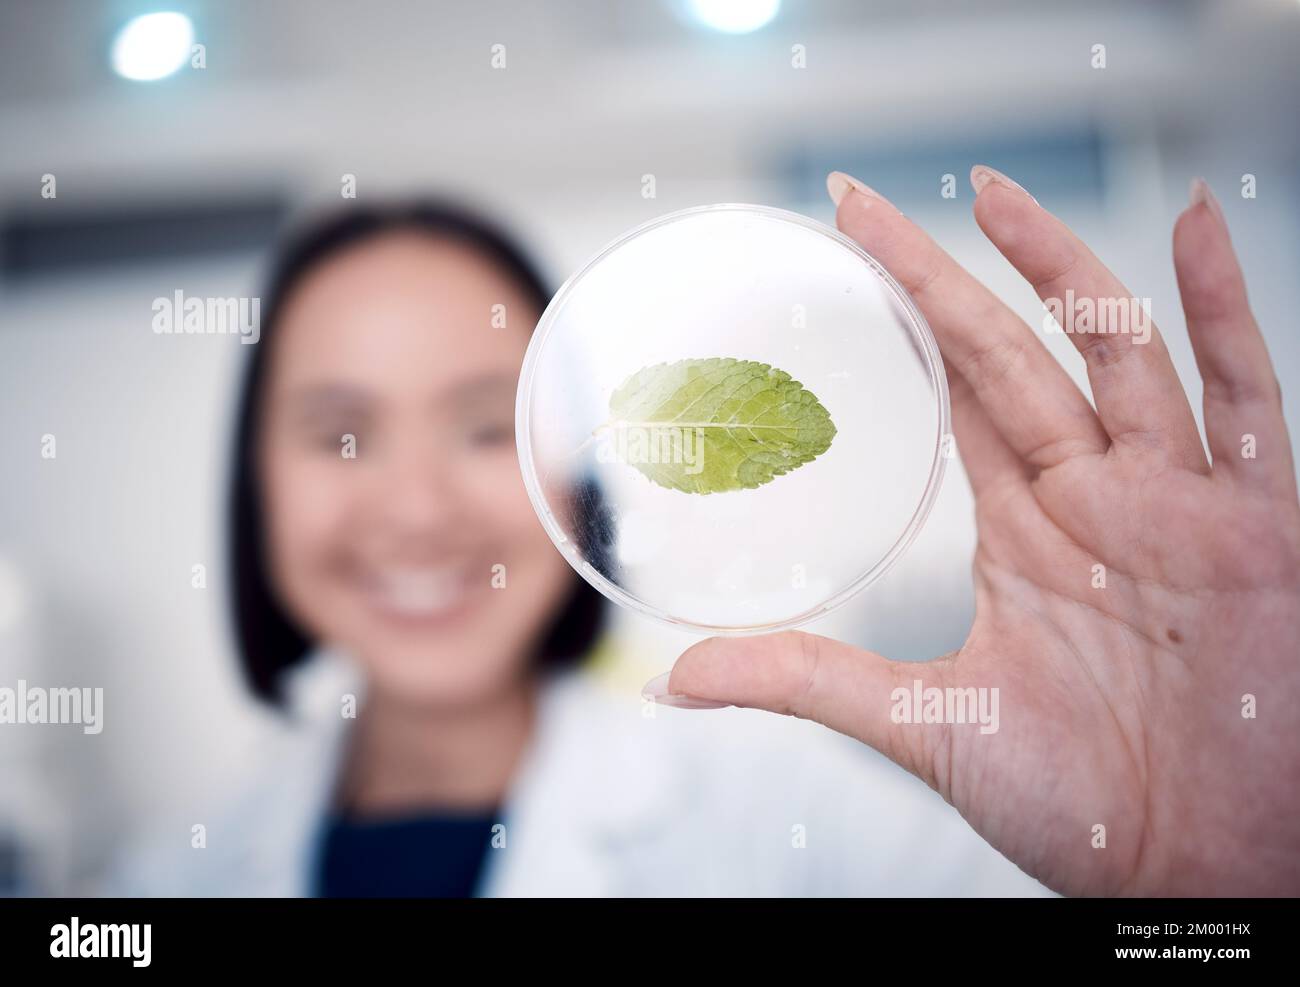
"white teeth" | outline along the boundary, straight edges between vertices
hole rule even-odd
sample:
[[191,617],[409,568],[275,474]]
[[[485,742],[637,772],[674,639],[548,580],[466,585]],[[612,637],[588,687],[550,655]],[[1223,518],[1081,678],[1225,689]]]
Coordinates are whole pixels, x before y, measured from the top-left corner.
[[417,616],[429,616],[450,609],[465,596],[469,581],[465,567],[444,567],[434,568],[404,569],[388,569],[372,573],[370,584],[376,601],[384,608],[404,615]]

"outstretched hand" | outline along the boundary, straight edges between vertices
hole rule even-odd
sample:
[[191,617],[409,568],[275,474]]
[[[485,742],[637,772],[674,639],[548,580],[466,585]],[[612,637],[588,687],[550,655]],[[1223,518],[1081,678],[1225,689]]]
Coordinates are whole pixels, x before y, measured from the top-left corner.
[[[1096,410],[1032,329],[879,194],[837,172],[829,181],[840,228],[879,260],[909,291],[934,331],[947,366],[957,444],[977,501],[976,619],[961,649],[926,663],[898,662],[827,638],[799,632],[705,640],[683,653],[657,699],[683,705],[734,704],[814,719],[875,748],[931,784],[991,844],[1045,885],[1069,895],[1300,894],[1300,507],[1280,392],[1218,204],[1201,181],[1174,229],[1173,254],[1186,320],[1203,383],[1208,454],[1161,335],[1113,331],[1128,291],[1070,230],[1010,179],[980,166],[972,172],[975,218],[984,233],[1048,304],[1071,297],[1097,302],[1094,330],[1070,335],[1086,362]],[[916,679],[926,689],[998,689],[1000,719],[995,733],[970,723],[899,722],[895,689],[912,694]]]

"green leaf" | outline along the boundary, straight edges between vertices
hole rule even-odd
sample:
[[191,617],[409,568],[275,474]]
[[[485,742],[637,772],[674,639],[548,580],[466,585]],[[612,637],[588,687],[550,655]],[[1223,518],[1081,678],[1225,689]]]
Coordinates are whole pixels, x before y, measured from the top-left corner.
[[815,459],[829,448],[836,431],[828,413],[813,394],[787,373],[760,362],[723,358],[689,359],[647,367],[630,376],[610,397],[611,420],[593,434],[607,440],[599,458],[629,463],[658,485],[683,492],[705,494],[758,487]]

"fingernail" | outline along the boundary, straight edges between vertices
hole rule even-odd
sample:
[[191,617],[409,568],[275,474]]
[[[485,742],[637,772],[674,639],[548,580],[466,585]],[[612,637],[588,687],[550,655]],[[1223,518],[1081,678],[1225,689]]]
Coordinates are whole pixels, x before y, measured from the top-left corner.
[[1189,197],[1191,206],[1205,204],[1220,223],[1226,226],[1226,221],[1219,201],[1205,180],[1198,177],[1191,182]]
[[642,691],[643,698],[661,705],[687,709],[719,709],[728,707],[732,704],[697,698],[681,694],[668,693],[668,686],[671,672],[666,672],[648,681]]
[[851,187],[869,198],[879,198],[878,194],[872,189],[857,179],[843,172],[833,171],[827,177],[827,190],[837,208]]
[[970,175],[970,182],[977,196],[988,185],[995,182],[1009,188],[1017,190],[1024,194],[1037,204],[1037,200],[1025,189],[1019,184],[1004,174],[986,165],[977,165],[972,168]]

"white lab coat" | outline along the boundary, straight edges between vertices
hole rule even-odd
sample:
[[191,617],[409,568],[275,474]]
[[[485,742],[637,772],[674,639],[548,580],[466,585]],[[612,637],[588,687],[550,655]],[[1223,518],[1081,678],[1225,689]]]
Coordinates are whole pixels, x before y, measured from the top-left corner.
[[[1046,895],[1051,893],[998,854],[931,790],[873,751],[812,723],[750,710],[693,711],[654,706],[581,670],[556,676],[543,687],[536,732],[503,807],[500,846],[488,850],[477,893],[484,896],[559,896]],[[352,721],[340,716],[340,697],[350,691],[361,696],[361,678],[347,660],[322,652],[294,672],[287,691],[290,721],[240,796],[205,821],[206,848],[191,848],[191,821],[181,821],[122,856],[104,890],[113,895],[296,896],[311,895],[319,835]]]

